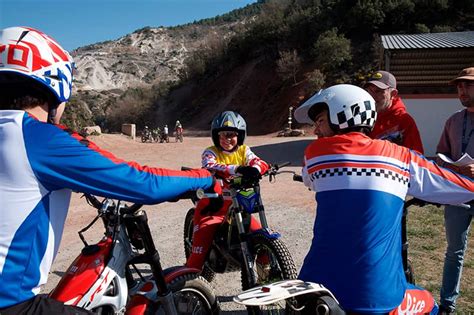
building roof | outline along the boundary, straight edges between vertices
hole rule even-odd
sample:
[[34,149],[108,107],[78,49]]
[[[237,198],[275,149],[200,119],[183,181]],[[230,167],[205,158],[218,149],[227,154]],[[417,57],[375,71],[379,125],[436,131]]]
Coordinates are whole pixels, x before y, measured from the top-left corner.
[[474,47],[474,31],[467,31],[465,32],[456,32],[434,33],[411,34],[389,35],[382,35],[381,38],[384,49],[394,50],[395,49],[416,49],[439,48],[453,48]]

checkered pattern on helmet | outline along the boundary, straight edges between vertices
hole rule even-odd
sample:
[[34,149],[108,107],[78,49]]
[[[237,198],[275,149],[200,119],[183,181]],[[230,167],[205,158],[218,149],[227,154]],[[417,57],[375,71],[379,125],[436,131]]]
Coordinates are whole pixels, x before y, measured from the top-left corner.
[[317,179],[329,177],[340,176],[369,176],[381,177],[395,181],[403,184],[407,186],[409,182],[409,178],[398,173],[394,172],[390,170],[375,168],[366,168],[344,167],[334,168],[323,169],[315,172],[311,174],[312,180]]
[[345,106],[344,111],[338,112],[337,117],[338,124],[339,129],[343,129],[360,126],[363,127],[365,126],[370,127],[374,126],[377,115],[375,109],[368,100],[367,101],[356,103],[349,106]]

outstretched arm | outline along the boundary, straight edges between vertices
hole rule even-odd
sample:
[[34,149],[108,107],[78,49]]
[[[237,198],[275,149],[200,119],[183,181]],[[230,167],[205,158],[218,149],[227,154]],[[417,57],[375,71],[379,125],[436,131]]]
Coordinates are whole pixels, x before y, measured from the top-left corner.
[[408,193],[413,196],[431,202],[454,205],[468,202],[474,199],[474,181],[468,177],[463,176],[445,168],[443,168],[431,161],[413,151],[410,151],[410,185]]
[[30,120],[24,131],[24,135],[28,157],[33,171],[43,186],[52,191],[65,188],[111,198],[119,199],[144,204],[154,204],[175,198],[188,191],[200,188],[209,188],[212,183],[212,177],[207,170],[178,171],[162,168],[143,166],[135,162],[129,162],[119,159],[109,152],[102,150],[93,143],[75,133],[71,133],[56,126],[50,125],[45,128],[44,124],[36,121]]

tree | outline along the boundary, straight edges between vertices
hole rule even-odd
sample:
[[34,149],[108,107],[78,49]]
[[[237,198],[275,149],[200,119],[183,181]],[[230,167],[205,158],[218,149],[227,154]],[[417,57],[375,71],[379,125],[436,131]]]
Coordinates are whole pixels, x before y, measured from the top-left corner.
[[326,79],[325,75],[318,69],[316,69],[311,72],[307,73],[305,76],[308,83],[307,88],[308,93],[313,93],[322,89],[325,83],[325,79]]
[[277,61],[277,72],[280,77],[285,81],[291,78],[296,85],[296,75],[301,67],[301,59],[298,55],[296,50],[290,51],[284,51],[279,53],[279,58]]
[[420,23],[416,23],[414,26],[415,30],[414,29],[415,33],[430,33],[430,29],[424,24]]
[[342,35],[338,35],[337,28],[334,28],[321,34],[313,47],[312,53],[315,57],[318,67],[325,73],[334,72],[341,68],[344,64],[352,60],[351,49],[351,41]]

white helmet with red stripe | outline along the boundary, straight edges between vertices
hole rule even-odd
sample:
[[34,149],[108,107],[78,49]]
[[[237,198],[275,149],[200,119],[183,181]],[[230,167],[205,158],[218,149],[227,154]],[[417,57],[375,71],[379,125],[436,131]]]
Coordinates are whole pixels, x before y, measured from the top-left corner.
[[348,84],[339,84],[319,91],[296,109],[295,114],[296,120],[301,123],[314,123],[312,115],[318,107],[329,109],[329,118],[331,127],[334,131],[338,131],[346,129],[365,127],[372,129],[375,123],[377,116],[374,100],[370,94],[362,88]]
[[29,78],[33,79],[37,82],[46,87],[52,92],[58,104],[69,100],[72,88],[74,62],[71,56],[53,39],[47,35],[37,30],[27,27],[11,27],[0,30],[0,81],[11,83],[17,79],[20,83],[22,79]]

